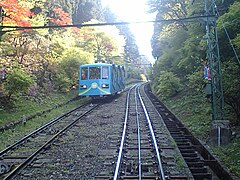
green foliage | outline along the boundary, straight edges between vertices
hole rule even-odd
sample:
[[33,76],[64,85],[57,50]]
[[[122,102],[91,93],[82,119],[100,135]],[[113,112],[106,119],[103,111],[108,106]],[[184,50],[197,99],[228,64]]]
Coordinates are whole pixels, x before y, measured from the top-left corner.
[[7,92],[8,90],[9,96],[9,97],[14,94],[23,93],[21,92],[26,92],[27,90],[34,81],[34,79],[30,74],[25,71],[21,69],[15,69],[10,73],[9,73],[5,82],[4,83],[4,87]]
[[240,144],[240,139],[237,139],[233,141],[233,142],[226,146],[221,147],[217,147],[213,149],[214,153],[221,157],[223,158],[221,158],[224,163],[224,164],[228,169],[229,171],[233,173],[239,177],[240,177],[240,158],[239,160],[240,154],[240,150],[239,152]]
[[59,68],[64,71],[64,76],[66,76],[71,82],[71,84],[76,84],[78,79],[79,66],[82,64],[90,63],[88,62],[90,61],[87,56],[85,56],[83,51],[82,51],[78,48],[70,48],[72,49],[68,49],[64,54],[59,64]]
[[127,65],[129,66],[126,66],[126,78],[129,79],[136,79],[141,80],[141,72],[139,71],[139,67],[131,65]]
[[238,49],[239,51],[240,49],[240,33],[238,33],[236,38],[235,38],[233,42],[236,46]]
[[203,87],[207,82],[208,81],[203,78],[203,74],[202,69],[199,70],[193,73],[188,75],[187,78],[189,82],[188,81],[188,86],[191,91],[194,92],[203,92]]
[[236,118],[232,117],[233,120],[237,119],[239,125],[240,123],[240,90],[239,92],[240,86],[240,78],[239,80],[240,74],[240,66],[232,60],[228,61],[223,63],[223,74],[224,74],[223,78],[224,92],[225,102],[232,107],[232,113],[233,111],[236,115]]
[[[192,23],[185,24],[188,30],[186,32],[184,26],[174,26],[177,28],[170,28],[173,26],[162,25],[160,32],[154,32],[154,41],[153,52],[158,51],[158,58],[153,68],[154,72],[152,79],[156,82],[154,87],[158,87],[157,82],[161,83],[159,76],[161,77],[161,71],[167,70],[176,74],[189,89],[193,93],[203,92],[203,88],[206,83],[203,77],[203,66],[207,64],[206,54],[207,46],[205,36],[205,25],[201,23]],[[240,6],[240,1],[236,1],[229,7],[228,7],[231,3],[228,2],[226,7],[223,8],[228,11],[221,16],[217,21],[218,35],[221,59],[224,64],[222,67],[223,74],[224,98],[226,103],[232,107],[232,111],[236,114],[238,120],[240,123],[240,102],[238,101],[239,97],[239,71],[231,62],[236,62],[240,65],[236,60],[231,46],[223,28],[221,23],[224,23],[230,37],[235,46],[238,54],[240,49],[239,30],[240,23],[239,18],[240,14],[239,10]],[[166,3],[169,1],[154,1],[150,0],[152,11],[157,11],[164,14],[157,16],[157,19],[166,18],[166,14],[169,15],[176,11],[175,16],[182,11],[187,12],[187,17],[188,16],[192,16],[204,9],[203,8],[204,2],[200,3],[194,3],[191,6],[189,1],[183,1],[181,5],[177,6],[181,9],[174,8],[177,3],[177,1],[171,4]],[[233,115],[231,119],[237,119]],[[218,5],[222,5],[219,0]],[[187,11],[185,7],[190,7]],[[174,9],[169,9],[170,6]]]
[[240,7],[240,3],[239,1],[235,1],[233,5],[231,5],[228,11],[219,18],[217,22],[218,34],[219,44],[221,44],[221,46],[219,46],[221,54],[221,56],[223,59],[227,59],[235,56],[234,55],[232,48],[226,35],[225,31],[223,27],[223,23],[227,30],[231,40],[235,41],[235,42],[238,48],[239,47],[238,34],[240,34],[239,25],[240,27],[240,21],[239,16],[240,18],[240,13],[239,9]]
[[162,71],[159,78],[157,82],[157,84],[155,88],[156,94],[163,99],[165,99],[171,97],[172,97],[178,94],[181,88],[181,86],[180,79],[177,77],[171,72],[166,71]]
[[[113,64],[114,62],[115,64],[113,56],[121,56],[123,52],[123,47],[125,43],[124,37],[122,36],[117,28],[112,26],[107,26],[109,27],[86,27],[82,29],[81,28],[81,33],[86,33],[88,38],[84,38],[79,42],[79,46],[85,51],[87,51],[93,54],[95,58],[95,59],[102,60],[113,60]],[[93,20],[87,23],[100,23],[95,21],[97,20]]]
[[55,80],[55,84],[57,88],[57,90],[61,92],[65,92],[69,91],[70,86],[71,88],[72,83],[71,78],[70,80],[65,72],[58,71],[58,72],[55,77],[54,80]]
[[191,132],[199,138],[205,140],[203,141],[207,141],[208,134],[210,129],[209,126],[210,121],[211,123],[211,101],[204,97],[202,93],[196,92],[192,93],[192,91],[187,87],[186,86],[177,96],[170,98],[166,98],[164,99],[164,103],[173,111],[176,116],[180,118],[180,119],[191,131]]
[[240,62],[236,60],[238,58],[236,58],[228,39],[225,31],[223,27],[223,23],[225,27],[231,40],[235,46],[237,54],[239,54],[240,46],[240,40],[239,36],[240,32],[239,28],[240,26],[240,22],[239,18],[240,14],[239,7],[240,9],[240,3],[239,1],[235,1],[229,8],[227,12],[225,13],[218,19],[217,24],[219,39],[221,58],[223,62],[222,65],[224,94],[225,102],[232,107],[232,112],[234,112],[236,116],[237,117],[231,116],[231,119],[236,119],[238,120],[238,124],[240,124],[240,95],[239,91],[240,85],[240,78],[239,80],[240,72]]

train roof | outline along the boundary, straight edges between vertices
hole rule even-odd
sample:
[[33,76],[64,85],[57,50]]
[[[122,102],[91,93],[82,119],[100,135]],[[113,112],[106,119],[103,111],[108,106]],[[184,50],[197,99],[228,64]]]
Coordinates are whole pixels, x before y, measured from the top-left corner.
[[123,66],[121,65],[114,64],[104,63],[93,63],[91,64],[84,64],[80,66],[83,67],[87,67],[92,66],[90,67],[99,66],[114,66],[118,67],[119,66]]

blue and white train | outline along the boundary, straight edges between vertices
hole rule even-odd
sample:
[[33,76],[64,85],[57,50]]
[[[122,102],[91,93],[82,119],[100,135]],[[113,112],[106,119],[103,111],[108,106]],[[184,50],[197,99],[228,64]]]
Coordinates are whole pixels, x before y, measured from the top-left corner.
[[93,64],[89,64],[81,65],[80,67],[79,88],[79,96],[97,97],[101,97],[116,94],[121,91],[125,88],[125,73],[124,66],[112,64],[102,63],[95,63]]

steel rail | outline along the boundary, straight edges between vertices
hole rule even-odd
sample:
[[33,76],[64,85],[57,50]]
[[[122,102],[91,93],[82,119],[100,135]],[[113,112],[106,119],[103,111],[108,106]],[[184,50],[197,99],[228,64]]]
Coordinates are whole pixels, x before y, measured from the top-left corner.
[[141,154],[141,138],[140,129],[140,125],[138,113],[140,112],[138,112],[138,108],[137,93],[137,88],[139,88],[140,84],[135,90],[135,100],[136,114],[137,129],[139,130],[137,130],[138,136],[138,159],[139,175],[139,180],[143,179],[142,178],[142,169]]
[[144,111],[145,116],[147,120],[150,131],[152,138],[155,149],[157,156],[158,164],[159,170],[158,168],[161,178],[161,180],[165,180],[165,177],[162,164],[160,155],[159,150],[156,139],[153,129],[150,118],[147,111],[146,107],[142,98],[140,94],[140,91],[138,87],[138,94],[141,105]]
[[49,122],[45,124],[31,133],[25,136],[13,144],[4,149],[0,152],[0,156],[4,155],[6,153],[22,143],[35,134],[37,134],[37,133],[51,125],[55,124],[56,123],[62,119],[64,117],[78,109],[84,106],[85,105],[82,105],[78,107],[73,109],[74,110],[71,110],[61,116],[56,118]]
[[125,114],[124,125],[122,135],[121,142],[119,148],[118,158],[117,160],[115,169],[114,174],[113,180],[117,180],[119,175],[120,166],[122,158],[123,150],[124,143],[126,134],[127,122],[128,120],[129,108],[130,94],[131,90],[137,85],[135,85],[131,87],[128,92],[126,100],[126,107]]
[[66,126],[60,131],[56,134],[49,140],[36,151],[30,156],[22,163],[18,166],[5,177],[4,180],[8,180],[14,178],[19,172],[20,171],[24,168],[30,163],[31,163],[38,154],[51,143],[59,136],[64,133],[64,132],[70,128],[75,124],[87,114],[94,110],[96,108],[100,106],[102,104],[97,104],[97,105],[93,107],[89,110],[82,114],[81,115],[81,116]]

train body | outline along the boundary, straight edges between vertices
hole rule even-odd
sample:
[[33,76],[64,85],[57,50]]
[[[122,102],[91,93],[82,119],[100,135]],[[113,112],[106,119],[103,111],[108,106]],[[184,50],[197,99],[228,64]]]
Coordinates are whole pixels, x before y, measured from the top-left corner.
[[103,63],[96,63],[92,64],[88,64],[82,65],[80,66],[79,81],[79,96],[100,97],[111,95],[115,94],[121,91],[125,88],[125,81],[124,83],[125,77],[125,71],[123,66],[119,65]]

